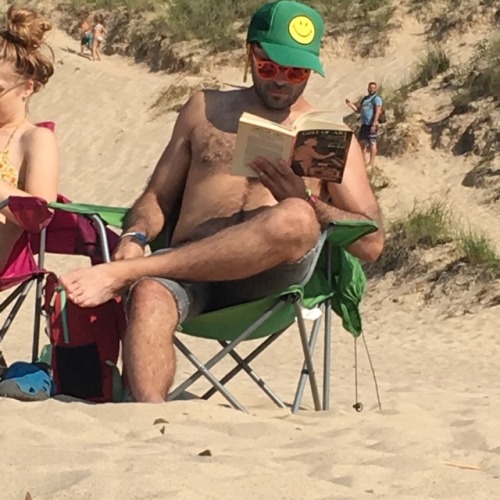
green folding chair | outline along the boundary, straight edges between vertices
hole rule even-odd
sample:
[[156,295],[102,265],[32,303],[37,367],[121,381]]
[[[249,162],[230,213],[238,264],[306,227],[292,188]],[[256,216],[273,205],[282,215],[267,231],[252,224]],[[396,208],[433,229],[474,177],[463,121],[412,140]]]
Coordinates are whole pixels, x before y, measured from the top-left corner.
[[[205,377],[212,386],[201,398],[208,399],[218,391],[236,410],[247,411],[225,386],[237,374],[243,370],[277,406],[284,408],[288,407],[255,371],[249,364],[291,326],[296,321],[298,325],[304,360],[291,409],[294,414],[300,407],[305,387],[309,379],[315,410],[327,410],[330,406],[330,391],[332,311],[341,318],[344,328],[355,337],[361,335],[362,327],[359,305],[364,292],[366,278],[358,260],[344,249],[360,238],[377,230],[377,223],[370,221],[341,221],[332,224],[321,236],[317,254],[304,281],[272,295],[258,300],[202,314],[180,325],[179,333],[218,341],[222,348],[218,353],[204,363],[176,335],[175,346],[195,367],[196,371],[169,394],[168,400],[175,399],[201,377]],[[80,204],[69,204],[53,203],[52,208],[71,212],[91,218],[98,226],[104,257],[109,260],[110,251],[106,239],[106,225],[121,229],[127,210],[123,208]],[[323,394],[320,396],[312,355],[324,320]],[[219,379],[211,372],[212,368],[226,356],[232,357],[236,363],[235,367],[223,377]],[[235,350],[242,341],[261,339],[260,344],[243,359]],[[313,323],[309,334],[307,330],[302,310],[319,308],[322,313]]]

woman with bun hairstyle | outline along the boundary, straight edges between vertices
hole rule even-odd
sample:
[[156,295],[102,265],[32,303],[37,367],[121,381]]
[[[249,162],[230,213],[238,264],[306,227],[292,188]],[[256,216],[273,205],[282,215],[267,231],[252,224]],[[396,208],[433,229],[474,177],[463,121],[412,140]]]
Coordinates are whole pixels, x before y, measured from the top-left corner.
[[[0,27],[0,201],[12,196],[34,196],[50,201],[56,200],[58,180],[59,158],[58,145],[53,132],[47,128],[38,127],[28,120],[28,104],[32,95],[41,90],[53,74],[54,70],[52,50],[44,42],[45,35],[52,27],[50,22],[34,11],[12,5],[7,12],[4,25]],[[0,210],[0,277],[9,264],[9,256],[15,257],[14,247],[22,232],[11,212],[7,207]],[[51,58],[41,52],[45,47],[49,50]]]

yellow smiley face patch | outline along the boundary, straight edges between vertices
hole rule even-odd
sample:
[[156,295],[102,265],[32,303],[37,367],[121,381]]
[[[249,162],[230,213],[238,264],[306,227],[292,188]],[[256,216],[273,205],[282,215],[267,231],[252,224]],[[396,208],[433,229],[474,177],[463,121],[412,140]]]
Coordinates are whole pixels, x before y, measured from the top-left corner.
[[314,39],[315,33],[315,27],[312,21],[308,17],[301,15],[293,18],[290,22],[288,27],[289,33],[293,40],[300,44],[307,45],[311,43]]

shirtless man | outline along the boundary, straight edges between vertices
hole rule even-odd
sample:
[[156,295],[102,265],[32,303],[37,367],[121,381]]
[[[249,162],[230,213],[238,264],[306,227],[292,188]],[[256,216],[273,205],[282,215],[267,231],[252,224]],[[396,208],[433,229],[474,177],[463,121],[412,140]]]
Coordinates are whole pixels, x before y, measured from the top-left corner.
[[[324,24],[319,14],[302,3],[283,1],[263,5],[253,16],[247,37],[254,86],[247,89],[227,91],[207,91],[196,93],[181,109],[170,140],[145,190],[132,207],[112,263],[74,271],[63,275],[60,280],[72,301],[84,307],[102,303],[129,287],[128,326],[123,343],[123,359],[132,396],[136,402],[162,402],[168,393],[175,371],[174,334],[179,323],[203,311],[266,296],[304,278],[320,232],[330,221],[345,219],[374,219],[381,223],[378,205],[368,182],[359,143],[353,141],[343,183],[325,185],[296,176],[284,160],[274,164],[261,157],[250,163],[260,178],[248,179],[230,175],[230,169],[238,120],[244,110],[287,125],[313,107],[302,97],[311,70],[324,74],[318,53]],[[144,257],[144,245],[158,235],[180,203],[180,215],[173,234],[172,249]],[[383,248],[384,236],[381,230],[354,243],[348,250],[368,262],[377,259]],[[306,187],[323,197],[307,195]]]

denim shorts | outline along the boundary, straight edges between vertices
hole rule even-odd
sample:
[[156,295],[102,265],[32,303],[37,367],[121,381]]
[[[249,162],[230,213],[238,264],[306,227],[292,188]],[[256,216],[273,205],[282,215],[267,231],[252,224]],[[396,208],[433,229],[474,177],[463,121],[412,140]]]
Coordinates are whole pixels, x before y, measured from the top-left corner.
[[[177,304],[179,315],[179,322],[181,323],[202,313],[225,308],[234,305],[253,301],[284,290],[292,285],[302,283],[307,277],[320,245],[317,245],[296,262],[283,264],[244,279],[212,282],[186,281],[177,281],[160,277],[152,277],[142,278],[155,280],[169,290]],[[158,250],[155,254],[159,254],[175,250],[173,248]],[[129,294],[133,287],[136,283],[130,289]]]
[[371,125],[361,125],[361,126],[358,137],[359,141],[363,144],[368,146],[376,144],[377,136],[377,131],[373,132],[371,130]]

